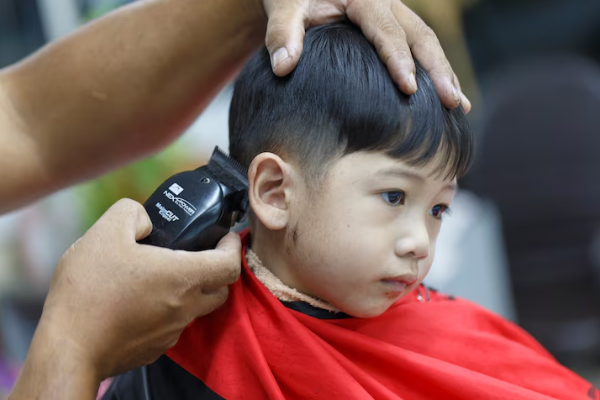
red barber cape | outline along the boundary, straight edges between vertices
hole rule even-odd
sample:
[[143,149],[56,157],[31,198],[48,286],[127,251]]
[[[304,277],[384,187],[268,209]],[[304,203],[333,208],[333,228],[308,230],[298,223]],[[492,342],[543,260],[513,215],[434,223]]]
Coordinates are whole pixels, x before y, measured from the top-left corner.
[[185,330],[176,346],[167,353],[169,357],[219,395],[228,400],[338,399],[414,400],[419,399],[469,400],[492,399],[505,400],[600,399],[600,393],[592,385],[562,366],[537,342],[519,327],[472,303],[431,292],[430,299],[420,299],[415,291],[401,299],[381,316],[369,319],[349,318],[319,319],[288,308],[277,299],[260,283],[249,269],[244,258],[241,279],[230,287],[230,294],[227,303],[215,312],[194,322]]

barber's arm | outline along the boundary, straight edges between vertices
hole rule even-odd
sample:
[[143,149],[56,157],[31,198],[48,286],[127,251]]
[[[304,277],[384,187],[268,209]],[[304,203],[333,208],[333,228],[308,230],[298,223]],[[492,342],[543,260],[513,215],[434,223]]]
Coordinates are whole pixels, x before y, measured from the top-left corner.
[[264,41],[266,17],[258,0],[155,0],[136,2],[90,24],[74,34],[48,46],[36,54],[0,74],[0,208],[0,212],[16,207],[63,187],[94,176],[160,149],[177,137],[193,120],[243,63],[245,58]]

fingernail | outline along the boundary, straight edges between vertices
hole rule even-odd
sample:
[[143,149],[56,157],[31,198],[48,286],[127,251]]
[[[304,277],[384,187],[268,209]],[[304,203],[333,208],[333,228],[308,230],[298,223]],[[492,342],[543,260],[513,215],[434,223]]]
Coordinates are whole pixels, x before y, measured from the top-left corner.
[[460,94],[460,98],[461,104],[465,112],[468,113],[471,109],[471,103],[461,90]]
[[287,49],[284,47],[279,49],[273,54],[272,59],[272,64],[273,68],[275,68],[282,62],[286,60],[289,56]]
[[417,85],[415,75],[413,72],[411,72],[408,79],[409,83],[409,84],[415,92],[416,92],[418,88]]

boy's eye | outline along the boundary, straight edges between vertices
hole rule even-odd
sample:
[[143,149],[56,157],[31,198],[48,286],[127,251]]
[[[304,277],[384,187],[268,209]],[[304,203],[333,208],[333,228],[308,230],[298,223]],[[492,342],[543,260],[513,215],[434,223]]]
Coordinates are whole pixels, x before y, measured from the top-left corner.
[[448,206],[444,205],[436,205],[431,209],[430,213],[434,218],[441,219],[444,213],[449,213],[450,210]]
[[396,205],[400,205],[404,204],[405,194],[404,192],[400,191],[391,191],[387,192],[381,193],[382,198],[388,203],[395,206]]

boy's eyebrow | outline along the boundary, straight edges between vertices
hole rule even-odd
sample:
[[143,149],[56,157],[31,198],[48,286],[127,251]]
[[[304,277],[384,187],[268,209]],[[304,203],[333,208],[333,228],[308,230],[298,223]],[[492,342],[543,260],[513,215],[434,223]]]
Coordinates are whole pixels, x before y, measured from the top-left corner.
[[[378,172],[377,175],[384,176],[402,177],[411,180],[417,181],[423,184],[426,180],[425,177],[417,173],[408,171],[400,168],[391,168],[389,169],[385,169]],[[446,185],[444,189],[447,190],[458,191],[458,185],[455,181]]]

